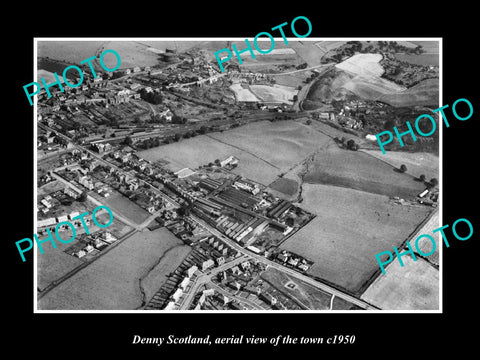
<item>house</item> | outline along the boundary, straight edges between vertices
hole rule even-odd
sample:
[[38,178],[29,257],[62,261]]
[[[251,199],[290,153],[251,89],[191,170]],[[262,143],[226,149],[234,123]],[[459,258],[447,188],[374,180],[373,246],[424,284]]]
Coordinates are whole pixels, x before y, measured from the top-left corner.
[[93,240],[94,247],[97,249],[98,249],[106,245],[106,243],[101,240],[102,239],[97,238]]
[[155,212],[155,207],[153,206],[149,206],[147,209],[148,212],[152,214]]
[[283,254],[278,254],[276,258],[278,260],[283,263],[285,263],[286,262],[288,258]]
[[80,177],[78,182],[89,190],[93,190],[94,188],[93,182],[91,178],[87,176],[83,176],[81,177]]
[[113,236],[110,232],[104,232],[101,237],[102,239],[103,240],[108,243],[112,243],[116,241],[117,239],[117,238]]
[[177,303],[179,299],[180,299],[183,294],[183,290],[179,288],[173,293],[172,297]]
[[190,283],[190,279],[187,275],[187,277],[185,277],[182,281],[179,286],[180,286],[181,289],[185,290],[189,284]]
[[297,266],[297,267],[303,271],[307,272],[306,271],[309,269],[309,266],[305,264],[301,263]]
[[61,215],[63,216],[58,216],[57,218],[57,222],[59,223],[64,222],[68,222],[68,215]]
[[290,258],[287,263],[290,265],[294,266],[298,266],[297,265],[299,261],[299,259],[295,258]]
[[81,258],[85,256],[86,254],[87,253],[83,250],[79,250],[78,252],[74,254],[76,257]]
[[221,167],[226,167],[224,166],[229,165],[233,166],[238,165],[239,160],[235,157],[233,156],[229,156],[229,157],[220,162]]
[[94,247],[90,245],[88,245],[82,249],[87,253],[91,253],[94,249]]
[[40,229],[42,227],[46,227],[51,226],[56,224],[57,222],[55,218],[48,218],[43,220],[39,220],[37,221],[37,225]]
[[187,270],[187,273],[188,277],[192,277],[192,276],[198,269],[199,268],[195,265],[191,267]]
[[217,263],[218,267],[219,266],[225,263],[225,258],[222,256],[221,256],[216,259]]
[[250,263],[249,261],[246,261],[240,264],[244,271],[248,269],[250,269],[251,264]]
[[209,259],[205,261],[202,264],[202,271],[204,271],[210,268],[215,264],[213,260],[211,259]]

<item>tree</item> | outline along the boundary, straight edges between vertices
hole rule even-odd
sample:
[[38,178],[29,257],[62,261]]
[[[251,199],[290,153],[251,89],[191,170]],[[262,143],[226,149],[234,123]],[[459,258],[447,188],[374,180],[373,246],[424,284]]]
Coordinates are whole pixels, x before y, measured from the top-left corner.
[[217,166],[221,165],[220,164],[220,160],[219,159],[215,159],[215,161],[214,161]]
[[438,184],[438,179],[434,178],[433,177],[430,181],[430,182],[432,185],[433,186],[437,186]]
[[406,172],[407,170],[406,164],[405,166],[403,163],[400,167],[400,171],[402,172]]
[[426,180],[426,176],[423,174],[421,174],[419,178],[420,180],[424,182]]
[[391,119],[387,120],[384,124],[384,129],[389,130],[391,130],[396,124],[394,119]]
[[312,122],[311,118],[310,120],[309,118],[306,122],[307,125],[310,125]]
[[357,146],[354,140],[353,139],[349,139],[351,140],[348,140],[346,146],[347,144],[347,149],[352,150],[357,150]]
[[83,202],[85,202],[87,199],[88,195],[86,191],[83,191],[80,196],[78,200],[78,201]]
[[183,136],[179,133],[176,133],[174,136],[174,140],[178,142],[182,137]]
[[133,144],[133,141],[131,137],[129,136],[127,136],[124,141],[125,143],[125,144],[129,146]]

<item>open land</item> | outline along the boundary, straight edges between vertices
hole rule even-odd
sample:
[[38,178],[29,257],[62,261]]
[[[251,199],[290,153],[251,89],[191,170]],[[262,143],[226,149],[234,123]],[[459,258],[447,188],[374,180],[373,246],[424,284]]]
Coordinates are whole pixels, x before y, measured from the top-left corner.
[[364,293],[361,298],[385,310],[439,310],[439,271],[422,258],[418,258],[415,262],[409,255],[402,258],[404,264],[403,268],[398,261],[394,261],[387,266],[385,274],[380,275]]
[[313,220],[283,243],[280,248],[291,251],[307,258],[315,262],[307,273],[333,283],[353,293],[361,293],[362,287],[375,273],[379,269],[375,254],[403,243],[415,229],[415,224],[428,215],[430,209],[424,206],[411,206],[394,204],[386,196],[333,186],[304,184],[302,208],[317,215]]
[[109,208],[130,219],[135,223],[140,224],[147,219],[150,215],[148,212],[121,194],[115,191],[113,191],[110,196],[102,200],[104,204],[108,206]]
[[346,150],[339,148],[334,144],[330,144],[327,149],[316,154],[315,159],[304,179],[308,183],[316,184],[318,183],[346,187],[378,194],[392,196],[398,196],[404,198],[410,198],[414,197],[419,193],[424,190],[425,186],[410,175],[404,173],[400,173],[398,169],[366,153]]
[[[435,241],[435,251],[430,255],[424,258],[429,262],[437,266],[439,265],[440,252],[444,242],[440,233],[440,232],[433,233],[433,231],[441,226],[439,215],[439,211],[435,211],[430,218],[424,225],[421,229],[419,229],[410,242],[411,246],[415,251],[418,255],[417,249],[415,244],[417,237],[423,234],[427,234],[433,237]],[[424,254],[429,254],[432,250],[434,245],[432,243],[428,238],[422,237],[418,242],[418,247],[420,251]]]
[[171,267],[165,265],[159,261],[169,249],[185,245],[165,228],[161,228],[151,232],[147,230],[135,234],[124,241],[112,250],[53,289],[39,300],[39,309],[134,309],[142,305],[144,300],[139,285],[139,279],[145,275],[149,269],[154,269],[155,264],[163,267],[163,274],[156,272],[156,279],[160,279],[157,287],[161,286],[160,280],[167,274],[175,269],[178,258],[170,262]]
[[377,100],[387,103],[393,106],[421,106],[421,105],[438,107],[439,101],[439,79],[427,79],[401,92],[388,94],[388,93],[378,97]]
[[427,179],[435,178],[439,178],[439,157],[431,153],[421,152],[408,152],[388,151],[384,154],[379,150],[361,149],[360,151],[364,152],[376,157],[381,160],[386,162],[397,168],[398,168],[403,164],[405,164],[407,168],[407,173],[417,177],[424,173]]
[[[76,234],[75,238],[72,242],[66,243],[55,241],[56,246],[55,250],[49,241],[41,244],[45,254],[41,254],[37,247],[37,288],[41,291],[54,281],[61,278],[69,272],[84,263],[84,261],[76,257],[66,253],[65,250],[79,242],[81,235],[86,232],[82,227],[76,228]],[[100,228],[92,221],[88,224],[89,234],[94,234],[99,231],[108,231],[118,239],[132,229],[114,217],[112,224],[105,228]],[[70,239],[72,236],[70,229],[68,229],[59,233],[62,238],[66,240]],[[39,239],[44,239],[47,235],[39,236]],[[99,220],[100,224],[106,222]]]
[[310,104],[310,108],[318,107],[318,101],[327,101],[333,99],[337,100],[344,99],[349,95],[354,95],[367,100],[378,100],[394,106],[408,106],[433,105],[438,103],[438,91],[439,87],[438,78],[423,80],[409,88],[397,84],[382,77],[384,70],[380,63],[382,56],[381,54],[356,54],[335,66],[336,70],[318,78],[312,86],[307,97],[307,104]]
[[318,147],[331,140],[327,137],[296,121],[287,120],[274,123],[264,121],[250,124],[221,133],[212,133],[207,136],[200,136],[179,142],[139,152],[139,155],[147,160],[154,161],[163,158],[170,162],[170,167],[175,171],[188,167],[193,169],[218,159],[223,159],[231,155],[239,158],[240,162],[237,168],[233,172],[265,185],[269,184],[275,180],[279,174],[286,172],[293,166],[300,162]]
[[[329,310],[331,295],[313,287],[303,282],[273,268],[270,268],[261,274],[262,279],[267,281],[282,292],[286,294],[307,307],[308,308],[314,310]],[[293,283],[296,287],[289,287],[285,284]]]
[[[216,61],[212,52],[232,46],[228,41],[144,41],[40,42],[38,54],[44,70],[51,72],[110,49],[116,50],[122,58],[121,69],[166,64],[160,60],[167,48],[177,50],[181,60],[150,80],[145,71],[105,82],[101,95],[115,95],[119,89],[150,88],[162,96],[162,104],[152,104],[131,94],[128,101],[110,104],[111,98],[99,98],[108,105],[109,118],[144,116],[129,127],[168,128],[168,133],[191,128],[193,123],[215,121],[238,126],[212,126],[209,130],[221,130],[193,137],[187,136],[179,141],[136,152],[139,157],[159,164],[175,172],[184,168],[194,169],[234,155],[239,161],[238,166],[225,170],[211,164],[206,170],[212,174],[232,172],[269,187],[273,195],[290,201],[317,216],[285,240],[281,231],[269,228],[258,237],[259,241],[269,239],[280,247],[313,262],[306,274],[356,296],[363,295],[367,301],[386,309],[438,309],[438,251],[428,258],[421,258],[414,263],[405,259],[410,267],[400,268],[397,261],[387,266],[387,276],[381,276],[375,254],[400,246],[414,234],[429,233],[438,225],[438,211],[420,228],[419,224],[432,214],[432,208],[415,203],[393,201],[393,195],[411,200],[426,187],[416,179],[420,174],[438,178],[438,157],[425,153],[390,152],[381,155],[364,137],[365,133],[375,133],[372,127],[363,131],[351,131],[316,114],[302,111],[312,109],[344,117],[339,108],[347,105],[351,107],[359,100],[379,100],[385,104],[375,104],[375,111],[387,106],[435,105],[438,101],[438,78],[438,67],[412,65],[416,62],[428,65],[438,58],[438,47],[427,44],[425,53],[412,55],[417,42],[364,43],[352,53],[348,48],[357,48],[359,42],[293,40],[287,46],[279,39],[271,54],[258,54],[254,60],[244,53],[242,65],[232,56],[231,65],[238,64],[242,71],[223,74],[219,81],[193,86],[200,75],[206,79],[215,73]],[[55,250],[45,242],[46,254],[38,254],[38,287],[40,291],[89,259],[89,264],[44,294],[38,302],[38,309],[142,309],[196,245],[187,246],[165,228],[131,233],[132,228],[114,219],[113,224],[106,230],[123,239],[100,256],[78,259],[63,252],[78,241],[67,244],[58,243]],[[276,269],[268,268],[260,276],[303,307],[318,310],[347,310],[360,308],[313,287]],[[76,125],[85,129],[85,138],[101,137],[97,124],[107,113],[100,104],[73,112],[71,108],[59,110],[65,119],[58,120],[46,103],[41,134],[46,136],[53,123],[69,131]],[[115,191],[101,202],[139,225],[151,215],[125,196]],[[88,202],[76,202],[50,212],[47,217],[95,208]],[[332,138],[345,136],[358,143],[362,151],[343,150]],[[38,199],[55,190],[63,190],[63,185],[56,181],[38,189]],[[269,110],[286,112],[275,116],[255,107],[256,102],[283,105]],[[158,116],[166,110],[188,121],[184,126]],[[383,111],[383,116],[369,116],[364,108],[365,122],[385,122],[392,113]],[[40,177],[56,166],[49,157],[38,165]],[[133,143],[129,149],[112,142],[114,149],[120,151],[141,149]],[[105,58],[106,66],[116,66],[116,58],[109,53]],[[269,117],[273,120],[252,122],[242,126],[235,119],[250,121]],[[430,251],[431,244],[424,239],[419,245],[424,252]],[[301,111],[296,120],[287,120],[290,111]],[[269,73],[267,77],[249,76],[248,71]],[[161,170],[161,180],[174,178],[172,174]],[[409,168],[405,174],[396,170],[402,163]],[[90,84],[86,94],[93,95],[96,85]],[[161,217],[172,216],[174,209],[162,213]],[[56,95],[55,102],[61,104],[66,100]],[[242,49],[245,44],[237,39],[234,43]],[[173,92],[166,83],[183,90]],[[193,48],[198,49],[187,54],[180,53]],[[101,221],[105,222],[107,214],[100,214]],[[138,161],[134,159],[130,162],[140,168]],[[299,99],[292,108],[295,94]],[[191,191],[188,179],[184,184]],[[137,176],[147,178],[146,172]],[[267,40],[261,48],[271,44]],[[109,136],[107,128],[103,137]]]
[[269,103],[285,103],[289,105],[293,104],[292,97],[299,92],[295,88],[288,86],[281,85],[275,84],[274,86],[258,85],[251,85],[250,89],[261,101]]

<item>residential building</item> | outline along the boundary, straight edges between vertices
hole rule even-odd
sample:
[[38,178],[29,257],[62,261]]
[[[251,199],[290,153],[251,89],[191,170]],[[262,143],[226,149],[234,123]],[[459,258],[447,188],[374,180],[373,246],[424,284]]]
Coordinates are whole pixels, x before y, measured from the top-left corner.
[[209,259],[205,261],[202,264],[202,271],[204,271],[210,268],[215,264],[213,260],[211,259]]

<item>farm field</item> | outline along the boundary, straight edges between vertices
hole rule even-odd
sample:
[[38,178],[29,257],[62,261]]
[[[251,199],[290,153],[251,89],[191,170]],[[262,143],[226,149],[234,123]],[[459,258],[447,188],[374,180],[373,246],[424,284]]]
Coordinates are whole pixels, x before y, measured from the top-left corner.
[[384,73],[384,69],[379,63],[383,57],[381,54],[357,54],[352,56],[344,61],[334,66],[339,69],[355,75],[361,75],[369,77],[380,77]]
[[37,187],[37,198],[42,198],[53,192],[60,190],[64,191],[63,190],[66,186],[61,182],[57,180],[55,180],[48,183],[41,186],[42,187]]
[[212,133],[211,137],[240,148],[264,160],[283,171],[287,170],[295,164],[301,161],[317,148],[326,144],[330,139],[298,121],[287,120],[273,123],[267,121],[252,123],[246,125],[239,128],[221,133]]
[[273,123],[266,121],[251,123],[244,126],[219,133],[213,133],[154,148],[139,152],[139,156],[150,161],[156,161],[162,158],[170,162],[169,166],[174,172],[186,167],[194,169],[201,165],[207,164],[217,159],[224,159],[232,154],[240,160],[238,167],[232,171],[264,185],[272,183],[283,172],[287,171],[296,164],[300,162],[318,147],[322,146],[331,140],[326,136],[297,121],[287,120]]
[[190,253],[191,249],[189,246],[180,246],[182,245],[173,247],[166,251],[160,259],[141,279],[141,284],[144,294],[144,304],[147,304],[167,279],[168,274],[178,267],[186,256]]
[[[84,262],[78,258],[63,252],[69,247],[78,242],[81,234],[86,234],[82,226],[76,229],[76,238],[71,242],[66,244],[59,241],[55,241],[56,249],[53,248],[50,242],[42,244],[44,254],[41,254],[37,246],[37,289],[42,290],[54,281],[60,278]],[[90,233],[94,233],[98,231],[107,231],[116,237],[120,238],[132,229],[114,217],[112,224],[107,228],[100,228],[92,221],[87,225]],[[61,237],[67,240],[71,238],[72,234],[70,230],[66,230],[59,233]],[[100,223],[106,223],[103,218],[103,216],[98,218]],[[38,237],[44,239],[46,235]]]
[[[440,232],[433,233],[433,229],[434,230],[442,226],[439,217],[439,211],[435,211],[431,218],[427,221],[421,229],[419,229],[410,242],[411,245],[417,254],[415,243],[417,237],[423,234],[427,234],[431,236],[435,239],[436,249],[433,254],[424,258],[428,261],[435,265],[439,265],[440,252],[440,248],[443,247],[444,242],[440,233]],[[419,240],[418,245],[419,248],[422,253],[427,254],[432,251],[433,245],[429,239],[424,237]]]
[[[167,251],[176,247],[184,247],[182,242],[164,228],[161,228],[151,232],[147,230],[134,234],[109,252],[56,287],[39,300],[38,309],[83,309],[92,310],[135,309],[142,305],[143,298],[139,285],[139,279],[144,276],[151,269],[155,269]],[[162,267],[164,274],[157,272],[155,275],[158,280],[175,269],[176,262],[172,261],[164,264],[170,264],[172,267],[166,265]]]
[[246,88],[245,88],[240,84],[232,84],[229,88],[235,93],[235,97],[236,101],[241,102],[259,102],[260,100],[254,95],[250,89]]
[[355,294],[362,293],[364,284],[378,271],[378,264],[374,255],[403,243],[432,209],[425,206],[416,205],[412,206],[394,204],[385,196],[335,186],[303,184],[303,195],[304,201],[300,204],[302,208],[317,215],[313,220],[284,242],[279,248],[294,252],[314,262],[308,273],[333,283]]
[[150,215],[148,212],[121,194],[115,191],[113,191],[109,197],[102,199],[103,203],[113,210],[126,217],[135,223],[140,224],[147,219]]
[[386,273],[379,276],[361,296],[362,299],[375,305],[385,310],[439,310],[439,271],[422,258],[417,258],[416,262],[409,256],[402,257],[404,268],[395,260],[386,267]]
[[346,42],[344,41],[320,41],[315,43],[315,45],[325,53],[338,47],[344,44]]
[[[353,62],[347,63],[351,58],[341,63],[336,65],[336,71],[328,73],[320,77],[313,83],[307,96],[307,103],[311,105],[306,109],[314,109],[318,107],[319,102],[330,100],[342,100],[353,94],[367,100],[376,100],[387,95],[392,96],[396,94],[404,92],[405,88],[379,76],[383,73],[383,68],[376,62],[371,61],[364,64],[366,68],[362,68],[363,64],[360,62]],[[377,54],[361,54],[364,55],[379,55]]]
[[289,105],[293,104],[292,98],[299,92],[294,87],[275,84],[274,86],[258,85],[250,85],[249,87],[252,93],[263,102],[272,103],[285,103]]
[[418,55],[414,54],[410,54],[398,53],[400,54],[395,54],[395,58],[401,61],[405,61],[411,63],[411,64],[427,66],[439,66],[439,54],[429,53],[425,53]]
[[420,182],[415,180],[412,176],[398,171],[393,167],[374,157],[362,152],[346,150],[339,148],[332,142],[327,149],[316,154],[315,158],[304,178],[305,183],[317,184],[317,183],[351,188],[354,189],[383,195],[394,196],[399,196],[403,198],[410,198],[414,197],[419,193],[424,190],[425,186]]
[[270,187],[270,188],[277,191],[289,196],[293,196],[297,191],[298,187],[298,183],[295,180],[291,179],[284,178],[280,178],[268,186]]
[[388,163],[397,168],[404,164],[407,166],[407,173],[419,178],[420,174],[424,174],[428,180],[434,177],[439,179],[439,157],[433,154],[424,152],[411,152],[388,151],[384,154],[382,154],[381,150],[372,150],[362,149],[359,151],[367,153],[375,157]]
[[[311,310],[330,310],[330,302],[332,295],[315,288],[295,278],[293,278],[284,273],[272,268],[270,268],[261,274],[261,278],[267,281],[282,292],[292,297],[309,308]],[[292,288],[284,285],[293,283],[296,286]]]
[[295,41],[293,38],[291,42],[290,39],[288,46],[291,46],[302,60],[307,63],[308,66],[320,65],[322,56],[325,54],[325,50],[319,47],[312,41],[308,41],[308,39],[302,39],[302,41]]
[[439,107],[439,79],[427,79],[401,92],[389,94],[385,94],[377,98],[377,100],[387,103],[393,106],[428,106]]
[[307,74],[311,74],[308,70],[303,72],[299,72],[291,74],[283,75],[276,74],[272,75],[275,79],[276,84],[281,85],[293,87],[304,86],[304,81],[307,77]]
[[[40,69],[37,72],[37,80],[35,80],[39,83],[41,83],[41,79],[43,78],[48,85],[56,80],[54,75],[55,74],[46,70]],[[64,83],[64,79],[63,78],[59,73],[58,76],[60,80],[61,83]]]
[[332,308],[329,310],[362,310],[362,308],[358,307],[358,306],[347,301],[337,296],[335,296],[332,302]]
[[156,161],[163,158],[169,162],[168,167],[175,172],[186,167],[194,169],[219,159],[224,159],[231,155],[237,157],[240,161],[239,166],[232,171],[236,173],[263,184],[268,184],[276,179],[278,171],[276,167],[254,156],[243,150],[221,142],[211,137],[211,135],[202,135],[175,143],[138,152],[140,157],[152,161]]

